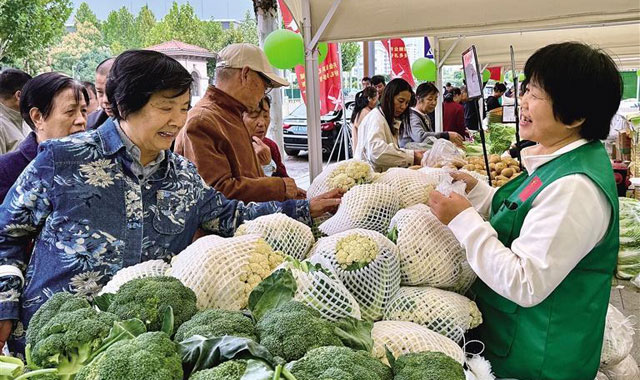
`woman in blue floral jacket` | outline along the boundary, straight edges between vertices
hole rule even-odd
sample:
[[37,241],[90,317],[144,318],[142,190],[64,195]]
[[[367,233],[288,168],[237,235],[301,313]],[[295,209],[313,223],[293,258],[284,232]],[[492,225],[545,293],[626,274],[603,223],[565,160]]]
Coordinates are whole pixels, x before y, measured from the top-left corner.
[[[25,331],[33,314],[53,293],[65,291],[91,298],[121,268],[152,259],[169,259],[189,245],[196,230],[201,227],[219,235],[230,236],[243,221],[279,211],[310,225],[312,216],[319,215],[339,205],[339,194],[334,192],[310,201],[300,200],[248,204],[228,199],[204,183],[193,164],[168,150],[185,122],[190,101],[191,75],[174,59],[153,51],[129,51],[119,55],[112,68],[107,85],[108,100],[114,105],[115,123],[106,123],[96,130],[42,143],[37,157],[25,170],[11,189],[0,209],[0,342],[3,346],[13,329],[9,346],[16,353],[23,352]],[[24,257],[25,247],[35,237],[35,249],[29,261]]]

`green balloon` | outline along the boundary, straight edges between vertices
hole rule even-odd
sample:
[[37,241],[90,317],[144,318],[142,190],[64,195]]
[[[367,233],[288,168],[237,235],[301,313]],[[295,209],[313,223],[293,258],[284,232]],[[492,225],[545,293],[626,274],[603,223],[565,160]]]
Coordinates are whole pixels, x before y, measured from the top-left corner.
[[423,57],[418,59],[413,63],[412,68],[412,72],[415,78],[422,81],[427,81],[432,82],[436,80],[437,74],[437,70],[436,65],[434,61]]
[[637,76],[640,77],[640,70],[639,68],[636,72]]
[[488,82],[491,76],[491,72],[487,69],[485,69],[482,74],[483,82]]
[[505,74],[504,78],[506,82],[513,82],[513,72],[510,70],[508,70]]
[[501,72],[500,79],[499,81],[503,83],[505,82],[505,75],[506,74],[502,73]]
[[264,52],[271,65],[280,69],[289,69],[304,62],[304,46],[303,39],[301,35],[292,31],[281,29],[273,32],[268,35],[264,42]]
[[328,45],[326,42],[322,42],[318,44],[318,60],[319,64],[323,63],[327,57],[328,53]]
[[525,74],[522,71],[518,76],[518,80],[519,82],[523,82],[526,78]]

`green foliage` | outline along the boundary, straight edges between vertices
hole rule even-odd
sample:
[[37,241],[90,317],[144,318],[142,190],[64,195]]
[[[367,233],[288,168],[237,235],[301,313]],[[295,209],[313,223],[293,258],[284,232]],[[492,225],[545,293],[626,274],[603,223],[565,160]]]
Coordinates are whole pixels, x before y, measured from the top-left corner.
[[392,380],[393,376],[390,368],[366,352],[353,350],[346,347],[339,347],[322,347],[311,350],[300,360],[290,363],[285,367],[299,380],[316,380],[321,379],[344,380]]
[[177,328],[192,317],[197,312],[195,292],[185,286],[177,279],[170,277],[160,276],[135,279],[124,284],[118,291],[109,306],[108,311],[117,315],[123,319],[137,318],[145,322],[149,331],[157,331],[161,330],[164,310],[167,306],[171,306],[174,312],[175,326]]
[[174,340],[179,342],[195,335],[201,335],[207,337],[219,337],[227,335],[247,338],[257,340],[254,324],[249,317],[238,311],[231,311],[215,309],[210,309],[198,313],[189,320],[181,325],[177,331]]
[[100,22],[94,12],[90,8],[86,2],[82,2],[76,11],[74,18],[74,23],[77,29],[77,26],[84,23],[89,23],[98,29],[100,26]]
[[77,79],[85,81],[94,81],[96,66],[103,60],[110,56],[109,50],[106,46],[103,39],[102,34],[96,26],[89,22],[85,21],[77,24],[75,32],[67,34],[62,38],[61,42],[50,51],[51,65],[52,70],[65,73]]
[[508,150],[511,144],[515,142],[515,126],[506,124],[496,123],[490,123],[489,128],[488,138],[487,140],[490,145],[489,152],[491,154],[501,154]]
[[126,50],[140,48],[141,44],[140,38],[134,15],[133,16],[125,6],[115,11],[110,12],[106,20],[102,25],[101,30],[106,44],[111,50],[111,55],[116,55]]
[[247,360],[230,360],[214,368],[205,370],[199,371],[190,376],[188,380],[240,380],[243,375],[244,375],[247,368]]
[[295,360],[300,358],[311,349],[324,346],[344,346],[334,330],[334,325],[330,322],[323,319],[317,311],[297,301],[290,301],[280,306],[266,312],[256,325],[256,329],[261,343],[274,355],[281,357],[287,361]]
[[125,379],[148,380],[181,380],[183,376],[182,364],[175,345],[165,333],[159,332],[149,332],[130,340],[118,342],[97,357],[77,374],[75,380],[120,380]]
[[395,375],[394,380],[465,380],[465,375],[462,365],[455,360],[441,352],[422,352],[403,355],[396,359],[393,369]]
[[361,52],[360,43],[356,42],[348,42],[346,43],[341,43],[340,48],[342,60],[342,69],[345,73],[351,71],[357,62]]

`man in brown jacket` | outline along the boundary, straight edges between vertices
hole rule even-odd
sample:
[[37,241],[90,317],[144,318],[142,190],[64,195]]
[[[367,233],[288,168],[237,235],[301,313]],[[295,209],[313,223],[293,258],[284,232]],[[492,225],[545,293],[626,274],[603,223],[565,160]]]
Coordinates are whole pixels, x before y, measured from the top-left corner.
[[228,198],[246,201],[280,201],[296,198],[304,198],[304,191],[298,188],[292,178],[265,177],[252,145],[252,136],[243,122],[243,112],[255,110],[263,97],[271,88],[287,86],[288,82],[274,73],[262,49],[250,44],[242,43],[229,45],[219,53],[215,73],[215,86],[209,86],[204,96],[189,113],[186,124],[176,139],[175,152],[184,156],[194,163],[205,181]]

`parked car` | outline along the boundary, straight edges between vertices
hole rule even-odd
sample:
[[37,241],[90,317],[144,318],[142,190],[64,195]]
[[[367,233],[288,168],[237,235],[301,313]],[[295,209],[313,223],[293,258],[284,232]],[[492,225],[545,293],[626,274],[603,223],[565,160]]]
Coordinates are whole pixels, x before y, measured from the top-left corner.
[[[283,130],[284,146],[286,154],[290,156],[297,156],[302,151],[308,151],[307,122],[307,114],[306,105],[303,103],[295,109],[287,116],[283,120]],[[321,117],[322,154],[325,158],[329,156],[339,135],[340,131],[343,126],[343,122],[342,109],[328,114]],[[347,126],[350,128],[349,120],[354,103],[352,102],[346,102],[346,110]]]

